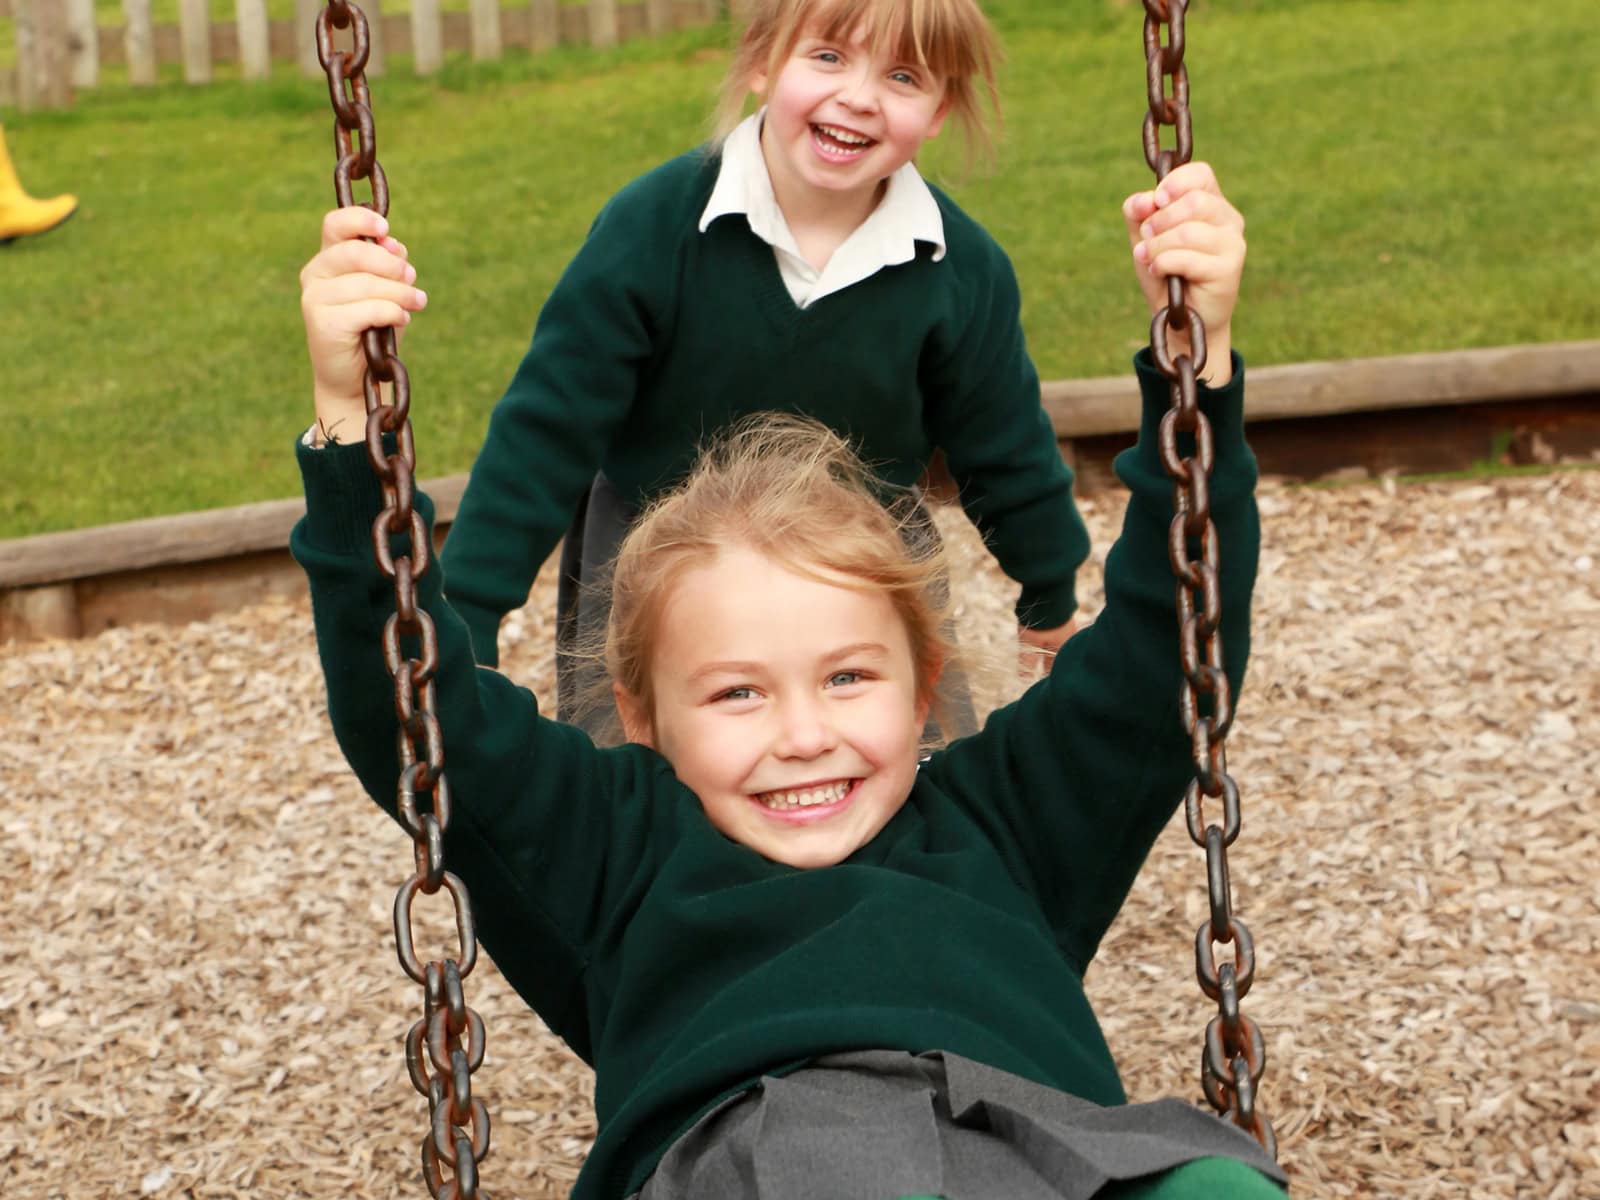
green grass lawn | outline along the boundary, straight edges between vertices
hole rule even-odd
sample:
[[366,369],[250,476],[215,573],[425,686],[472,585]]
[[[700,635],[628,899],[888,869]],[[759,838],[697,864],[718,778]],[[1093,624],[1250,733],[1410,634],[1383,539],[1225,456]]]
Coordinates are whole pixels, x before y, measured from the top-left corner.
[[[1594,195],[1599,90],[1590,7],[1575,0],[1519,6],[1488,0],[1195,0],[1188,29],[1196,143],[1249,219],[1250,256],[1235,342],[1255,364],[1600,337]],[[296,494],[290,442],[311,416],[298,304],[298,268],[315,249],[319,217],[333,201],[331,121],[324,87],[284,70],[269,84],[135,90],[112,81],[61,114],[2,114],[25,183],[35,194],[75,190],[83,209],[62,231],[0,249],[0,420],[9,433],[0,538]],[[714,27],[604,53],[578,49],[478,66],[456,60],[436,79],[416,81],[401,63],[374,85],[380,156],[392,184],[394,228],[409,244],[432,303],[408,335],[421,473],[436,476],[469,467],[494,403],[524,350],[542,300],[604,199],[621,184],[700,138],[725,59],[726,28]],[[1126,192],[1149,185],[1139,145],[1144,73],[1137,0],[991,0],[1008,52],[1005,129],[997,167],[960,180],[949,145],[924,164],[1011,251],[1021,279],[1029,340],[1046,379],[1119,373],[1147,327],[1129,270],[1117,207]]]

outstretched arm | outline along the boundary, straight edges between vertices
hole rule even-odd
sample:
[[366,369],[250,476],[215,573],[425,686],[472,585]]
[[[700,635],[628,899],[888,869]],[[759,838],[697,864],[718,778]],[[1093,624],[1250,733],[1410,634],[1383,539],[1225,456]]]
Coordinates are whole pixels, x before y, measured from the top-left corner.
[[1040,401],[1039,378],[1028,352],[1020,319],[1020,295],[1013,267],[1000,247],[981,232],[952,252],[954,290],[959,304],[927,353],[920,375],[930,434],[943,453],[964,507],[1004,572],[1022,586],[1016,609],[1020,629],[1038,630],[1045,646],[1076,611],[1075,576],[1089,549],[1087,530],[1072,498],[1072,474],[1062,461],[1056,437]]
[[638,216],[621,197],[608,205],[543,306],[531,344],[496,407],[442,554],[448,596],[469,626],[477,662],[492,666],[498,663],[497,629],[507,612],[524,604],[534,577],[570,526],[577,505],[601,465],[615,430],[624,423],[637,397],[645,368],[661,335],[658,291],[669,274],[655,261],[662,235],[655,229],[642,241]]

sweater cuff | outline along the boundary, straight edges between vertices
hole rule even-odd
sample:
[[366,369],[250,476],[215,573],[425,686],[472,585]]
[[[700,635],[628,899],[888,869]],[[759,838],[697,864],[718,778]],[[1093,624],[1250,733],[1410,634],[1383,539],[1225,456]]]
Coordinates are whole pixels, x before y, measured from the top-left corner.
[[371,548],[372,524],[383,508],[382,487],[369,462],[365,442],[309,447],[297,438],[296,453],[308,508],[300,531],[307,545],[322,551],[340,555]]
[[[1231,354],[1232,378],[1220,388],[1212,388],[1201,380],[1197,386],[1197,397],[1200,408],[1210,423],[1214,450],[1217,457],[1231,459],[1249,452],[1245,437],[1244,402],[1244,361],[1236,351]],[[1163,419],[1172,406],[1171,383],[1154,363],[1147,346],[1135,355],[1134,362],[1141,393],[1142,406],[1140,431],[1133,455],[1137,469],[1165,478],[1166,474],[1160,455],[1160,427]],[[1193,434],[1179,434],[1179,453],[1191,456],[1195,451]]]
[[1036,587],[1024,586],[1016,605],[1018,623],[1025,628],[1039,630],[1054,629],[1064,624],[1073,617],[1078,607],[1075,591],[1076,577],[1070,577],[1065,581],[1047,586]]
[[451,603],[468,628],[475,663],[498,669],[498,635],[502,617],[492,609],[451,597]]

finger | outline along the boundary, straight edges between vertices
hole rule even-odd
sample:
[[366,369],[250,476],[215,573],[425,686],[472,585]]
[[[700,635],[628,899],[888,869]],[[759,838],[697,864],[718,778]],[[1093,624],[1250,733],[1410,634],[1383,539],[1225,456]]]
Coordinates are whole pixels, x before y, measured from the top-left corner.
[[1192,249],[1207,253],[1223,253],[1240,239],[1235,231],[1199,221],[1187,221],[1161,233],[1145,237],[1140,244],[1142,255],[1147,261],[1167,251],[1178,249]]
[[323,218],[321,236],[324,249],[339,242],[364,237],[380,239],[390,231],[387,219],[374,211],[363,206],[352,205],[330,211]]
[[382,300],[409,310],[419,311],[427,305],[427,296],[425,292],[404,282],[366,273],[351,273],[332,276],[314,282],[303,294],[303,307],[309,312],[322,308],[332,308],[368,300]]
[[1161,278],[1179,276],[1192,285],[1202,286],[1236,278],[1240,275],[1241,256],[1215,254],[1197,249],[1184,247],[1167,250],[1155,256],[1146,266],[1153,276]]
[[1242,231],[1244,224],[1243,216],[1224,197],[1208,191],[1197,190],[1188,192],[1150,214],[1140,225],[1140,234],[1147,239],[1186,224],[1199,224]]
[[1141,227],[1157,209],[1153,191],[1135,192],[1124,200],[1122,209],[1131,244],[1142,240]]
[[328,333],[345,338],[356,338],[367,329],[387,327],[401,328],[410,323],[412,313],[406,307],[389,300],[373,298],[354,301],[346,304],[326,307],[322,310],[323,326]]
[[1155,189],[1155,204],[1163,207],[1184,195],[1197,190],[1208,191],[1221,195],[1221,190],[1211,166],[1207,162],[1197,160],[1179,166],[1162,179]]
[[321,251],[308,263],[302,273],[302,287],[316,280],[332,278],[347,274],[365,274],[399,280],[409,283],[416,279],[416,269],[403,257],[395,254],[381,244],[360,240],[351,240],[337,243]]

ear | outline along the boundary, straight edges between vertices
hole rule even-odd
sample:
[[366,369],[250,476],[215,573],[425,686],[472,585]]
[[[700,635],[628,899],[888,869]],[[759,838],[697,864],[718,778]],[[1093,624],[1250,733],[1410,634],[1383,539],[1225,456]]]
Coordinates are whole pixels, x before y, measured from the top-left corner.
[[653,727],[642,701],[617,683],[612,684],[613,694],[626,741],[654,749]]
[[948,116],[953,103],[953,99],[946,88],[946,93],[939,105],[928,127],[924,140],[932,139],[940,133]]
[[767,73],[763,70],[756,70],[751,73],[747,80],[747,90],[764,101],[766,93],[768,81]]

